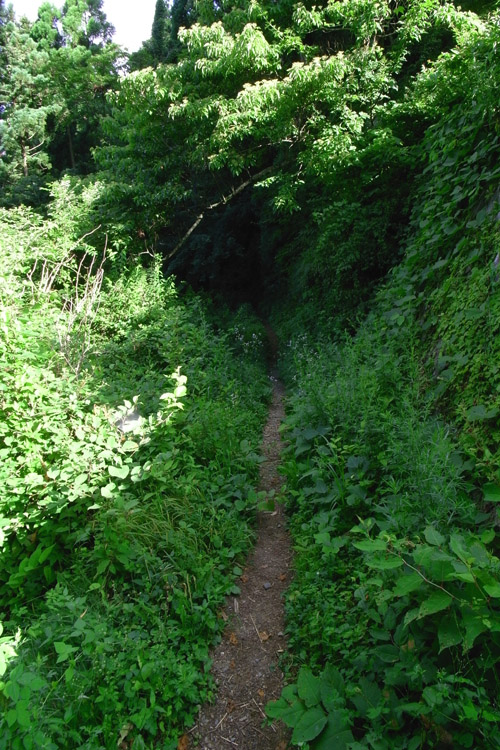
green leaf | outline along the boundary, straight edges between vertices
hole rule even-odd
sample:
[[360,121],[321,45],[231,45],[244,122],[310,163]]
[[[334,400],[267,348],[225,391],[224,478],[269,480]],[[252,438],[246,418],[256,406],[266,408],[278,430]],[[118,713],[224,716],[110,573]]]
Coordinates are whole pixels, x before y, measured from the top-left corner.
[[499,410],[495,407],[488,409],[485,405],[481,404],[480,405],[474,406],[468,409],[466,413],[466,418],[470,421],[490,419],[496,416]]
[[109,465],[108,470],[110,476],[122,479],[125,479],[128,475],[130,471],[130,467],[128,465],[124,465],[119,467],[113,465]]
[[432,593],[426,600],[421,603],[419,610],[419,618],[434,614],[447,608],[452,603],[452,596],[444,591],[438,590]]
[[404,596],[416,590],[422,586],[424,582],[422,576],[415,572],[411,572],[411,573],[404,575],[397,579],[393,592],[397,596]]
[[61,663],[69,658],[71,654],[78,650],[77,648],[69,645],[63,642],[55,642],[54,647],[58,655],[57,663]]
[[386,551],[387,547],[387,543],[380,539],[367,539],[357,542],[353,542],[353,546],[359,550],[367,552]]
[[306,667],[302,667],[299,672],[297,682],[299,697],[303,700],[308,708],[318,705],[321,700],[321,691],[320,686],[321,682],[319,677],[313,675],[311,670]]
[[500,582],[494,579],[490,576],[488,576],[488,582],[483,582],[485,577],[483,574],[478,576],[482,582],[482,586],[488,595],[493,598],[500,598]]
[[40,565],[48,558],[55,546],[54,544],[46,548],[42,551],[39,557],[38,562]]
[[366,564],[371,568],[379,570],[383,570],[394,569],[402,566],[404,562],[401,558],[395,555],[389,557],[385,556],[375,556],[371,557],[366,560]]
[[314,707],[307,710],[301,717],[295,726],[292,737],[292,742],[297,743],[310,741],[317,737],[325,726],[327,722],[327,718],[322,709],[318,707]]
[[[481,535],[481,542],[486,545],[492,542],[495,538],[495,533],[493,529],[486,529]],[[500,492],[500,488],[498,488],[499,490],[499,494]],[[500,500],[500,495],[499,498]]]
[[123,451],[134,451],[138,449],[139,445],[136,441],[126,440],[121,447]]
[[425,529],[424,534],[426,540],[429,544],[437,546],[441,546],[445,541],[445,537],[433,527],[430,526]]
[[479,614],[467,609],[463,613],[463,621],[465,628],[465,636],[463,641],[464,649],[468,650],[473,647],[475,639],[482,633],[488,630],[488,626],[484,623],[484,618]]
[[31,725],[31,719],[28,707],[28,701],[22,700],[17,703],[15,710],[17,715],[16,718],[19,726],[27,730]]
[[294,728],[306,711],[305,705],[297,696],[290,702],[282,696],[278,701],[268,703],[266,707],[266,714],[271,718],[281,719],[286,725]]
[[395,646],[389,644],[385,644],[377,647],[373,650],[373,654],[379,658],[382,662],[387,663],[394,663],[398,661],[400,657],[400,650]]
[[314,744],[314,750],[346,750],[348,744],[353,742],[354,738],[351,732],[347,727],[347,723],[343,714],[341,711],[331,711],[327,718],[327,724]]
[[483,486],[484,500],[485,502],[489,502],[494,503],[500,502],[500,486],[494,483],[489,483]]
[[107,498],[111,498],[113,492],[117,485],[113,482],[109,482],[106,486],[101,488],[100,492],[103,497]]
[[344,681],[340,672],[330,664],[327,664],[320,678],[320,686],[321,698],[323,705],[328,712],[334,710],[336,698],[344,695]]
[[458,534],[453,534],[450,538],[450,548],[459,559],[466,565],[469,561],[470,556],[463,544],[464,541],[462,536]]
[[459,628],[455,617],[451,616],[448,616],[441,619],[438,628],[438,638],[440,646],[440,652],[447,648],[457,645],[462,642],[463,636]]

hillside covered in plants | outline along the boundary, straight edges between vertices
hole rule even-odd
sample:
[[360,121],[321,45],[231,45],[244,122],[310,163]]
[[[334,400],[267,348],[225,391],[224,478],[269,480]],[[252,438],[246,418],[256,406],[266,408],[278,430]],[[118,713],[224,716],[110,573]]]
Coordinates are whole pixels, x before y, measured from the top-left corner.
[[16,17],[11,6],[0,0],[0,595],[0,749],[176,749],[202,703],[214,697],[209,651],[225,627],[219,611],[227,594],[235,594],[255,532],[260,438],[270,396],[266,320],[280,339],[280,370],[287,389],[282,496],[294,545],[294,579],[285,596],[287,650],[281,659],[287,680],[281,698],[266,707],[268,720],[281,719],[290,729],[290,747],[344,750],[500,749],[500,553],[498,504],[500,500],[500,17],[497,2],[429,0],[329,0],[322,2],[158,0],[150,38],[130,57],[112,42],[113,28],[99,0],[67,0],[61,8],[44,2],[34,23]]

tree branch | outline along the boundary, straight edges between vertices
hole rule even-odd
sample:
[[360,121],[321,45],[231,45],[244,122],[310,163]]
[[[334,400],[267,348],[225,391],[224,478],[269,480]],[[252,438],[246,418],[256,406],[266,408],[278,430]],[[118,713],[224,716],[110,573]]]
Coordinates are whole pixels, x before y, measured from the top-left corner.
[[203,212],[199,214],[195,221],[170,253],[166,256],[165,260],[170,260],[181,248],[185,243],[189,237],[196,229],[203,219],[206,211],[214,210],[216,208],[220,206],[225,205],[252,183],[264,175],[272,171],[272,167],[267,167],[251,177],[236,188],[232,190],[228,196],[224,197],[217,202],[207,206]]

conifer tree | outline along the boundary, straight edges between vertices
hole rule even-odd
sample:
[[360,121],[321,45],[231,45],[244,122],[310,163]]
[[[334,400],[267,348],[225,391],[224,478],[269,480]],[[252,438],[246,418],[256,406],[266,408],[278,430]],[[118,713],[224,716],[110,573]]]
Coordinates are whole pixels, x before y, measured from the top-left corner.
[[178,35],[180,28],[189,28],[197,19],[197,14],[193,0],[173,0],[170,13],[171,17],[171,23],[170,32],[166,54],[166,58],[167,62],[177,62],[181,46]]
[[155,12],[152,27],[150,47],[153,59],[155,65],[164,61],[165,57],[167,36],[167,32],[168,12],[165,0],[157,0],[155,8]]
[[50,166],[46,150],[47,140],[46,125],[48,116],[55,113],[59,105],[54,97],[49,94],[52,86],[48,69],[48,52],[39,49],[29,33],[29,25],[23,24],[18,26],[11,22],[5,26],[5,40],[1,51],[6,63],[0,82],[1,119],[0,124],[0,150],[4,176],[22,175],[25,179],[34,172],[46,171]]

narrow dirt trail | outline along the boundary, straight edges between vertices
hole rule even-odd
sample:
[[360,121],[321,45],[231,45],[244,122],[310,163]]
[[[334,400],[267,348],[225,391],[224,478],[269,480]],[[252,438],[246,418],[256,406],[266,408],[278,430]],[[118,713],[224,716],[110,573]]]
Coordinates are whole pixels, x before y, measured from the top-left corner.
[[[229,621],[222,640],[212,654],[213,664],[212,671],[218,686],[217,703],[201,707],[197,723],[190,733],[190,748],[200,750],[220,750],[233,747],[242,750],[284,750],[287,746],[287,729],[277,722],[270,726],[262,726],[265,717],[264,708],[268,701],[279,697],[282,687],[282,674],[278,666],[278,660],[285,647],[283,602],[282,595],[288,584],[291,573],[291,548],[282,507],[276,504],[274,512],[258,512],[258,540],[241,577],[239,598],[229,598],[225,614]],[[282,445],[279,428],[284,416],[283,397],[285,389],[272,368],[273,397],[263,435],[262,450],[265,460],[260,467],[259,491],[280,491],[281,479],[277,471]],[[276,339],[274,332],[267,330],[275,357]]]

